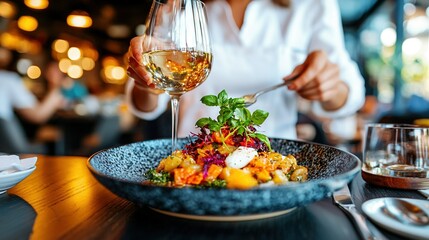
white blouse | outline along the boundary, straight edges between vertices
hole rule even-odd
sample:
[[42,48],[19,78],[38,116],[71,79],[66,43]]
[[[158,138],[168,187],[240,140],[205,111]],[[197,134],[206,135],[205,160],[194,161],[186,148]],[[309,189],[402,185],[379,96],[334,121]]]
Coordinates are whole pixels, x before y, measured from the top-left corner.
[[[247,7],[243,24],[240,30],[235,23],[230,7],[225,0],[216,0],[207,3],[208,22],[212,41],[213,59],[211,72],[207,80],[195,89],[183,95],[180,102],[179,137],[189,136],[191,132],[196,133],[195,122],[202,117],[210,117],[215,118],[218,114],[219,108],[205,106],[200,102],[201,96],[217,94],[225,88],[230,97],[239,97],[282,82],[282,78],[289,74],[295,66],[303,62],[307,54],[315,50],[324,50],[328,55],[330,60],[339,65],[341,73],[341,79],[348,84],[350,91],[347,102],[342,108],[335,111],[324,111],[318,102],[312,102],[312,110],[317,115],[325,117],[341,117],[353,114],[361,107],[364,101],[364,82],[356,64],[351,60],[345,48],[339,10],[336,0],[294,0],[289,8],[283,8],[276,5],[269,0],[254,0]],[[295,125],[297,120],[297,94],[293,91],[289,91],[286,87],[271,92],[261,96],[256,103],[248,109],[253,112],[256,108],[269,112],[269,117],[257,130],[271,137],[295,139],[296,135]],[[160,94],[158,108],[153,112],[148,113],[138,111],[132,104],[130,93],[135,83],[131,78],[126,89],[128,101],[131,110],[136,116],[148,120],[153,120],[167,109],[169,98],[167,94]]]

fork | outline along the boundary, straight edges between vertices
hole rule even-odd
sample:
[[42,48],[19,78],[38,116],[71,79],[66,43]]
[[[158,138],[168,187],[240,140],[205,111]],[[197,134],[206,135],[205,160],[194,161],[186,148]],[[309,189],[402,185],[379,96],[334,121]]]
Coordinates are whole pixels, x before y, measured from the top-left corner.
[[287,86],[300,76],[300,74],[298,74],[293,77],[281,83],[264,89],[259,91],[252,94],[248,94],[241,97],[244,99],[245,108],[250,106],[256,102],[258,97],[261,96],[261,95],[279,88],[283,86]]

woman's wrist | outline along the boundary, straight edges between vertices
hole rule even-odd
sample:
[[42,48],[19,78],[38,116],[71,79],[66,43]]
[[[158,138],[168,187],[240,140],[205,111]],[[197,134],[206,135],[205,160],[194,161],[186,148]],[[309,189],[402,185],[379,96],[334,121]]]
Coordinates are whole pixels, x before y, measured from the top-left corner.
[[148,87],[140,86],[136,84],[135,84],[132,90],[131,99],[134,106],[134,107],[140,111],[145,112],[150,112],[154,110],[157,106],[158,96],[157,89],[155,89]]

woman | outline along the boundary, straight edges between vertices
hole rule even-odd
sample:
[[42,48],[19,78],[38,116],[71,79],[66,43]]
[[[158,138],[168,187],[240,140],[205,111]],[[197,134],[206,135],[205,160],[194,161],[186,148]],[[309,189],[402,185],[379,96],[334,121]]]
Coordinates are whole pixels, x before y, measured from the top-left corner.
[[[218,109],[204,107],[199,100],[204,95],[219,93],[224,88],[231,97],[238,97],[280,83],[300,73],[300,77],[283,89],[274,91],[260,97],[250,110],[261,109],[271,113],[259,130],[268,136],[292,139],[296,138],[297,106],[298,96],[311,101],[313,112],[318,116],[331,118],[347,116],[355,113],[364,103],[364,83],[356,65],[350,58],[344,46],[339,9],[335,0],[320,1],[316,0],[277,1],[273,0],[216,0],[206,2],[209,28],[211,34],[213,53],[212,70],[207,80],[200,86],[182,96],[179,125],[179,136],[184,137],[195,131],[195,121],[202,117],[216,117]],[[142,37],[135,37],[130,43],[128,72],[131,78],[127,87],[127,94],[131,110],[135,115],[148,120],[155,119],[166,110],[168,99],[167,94],[157,95],[147,89],[152,86],[151,78],[141,65]]]

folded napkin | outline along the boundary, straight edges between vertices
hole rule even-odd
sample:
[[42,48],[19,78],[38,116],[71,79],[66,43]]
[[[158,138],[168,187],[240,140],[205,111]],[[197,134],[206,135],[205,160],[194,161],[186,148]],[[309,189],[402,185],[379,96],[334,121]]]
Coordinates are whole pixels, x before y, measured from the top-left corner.
[[37,157],[35,157],[20,159],[19,156],[15,155],[0,155],[0,175],[2,175],[9,174],[14,172],[26,170],[31,168],[34,167],[37,161]]

